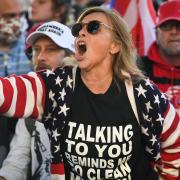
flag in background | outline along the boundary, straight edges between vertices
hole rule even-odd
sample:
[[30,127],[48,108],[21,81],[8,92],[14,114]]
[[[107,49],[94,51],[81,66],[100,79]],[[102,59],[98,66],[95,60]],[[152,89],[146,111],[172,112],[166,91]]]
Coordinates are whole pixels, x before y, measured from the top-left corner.
[[139,54],[140,55],[146,55],[149,48],[152,43],[155,39],[155,28],[154,30],[155,24],[156,14],[155,9],[154,9],[152,0],[111,0],[110,3],[110,7],[116,9],[121,15],[124,18],[128,25],[132,34],[133,40]]

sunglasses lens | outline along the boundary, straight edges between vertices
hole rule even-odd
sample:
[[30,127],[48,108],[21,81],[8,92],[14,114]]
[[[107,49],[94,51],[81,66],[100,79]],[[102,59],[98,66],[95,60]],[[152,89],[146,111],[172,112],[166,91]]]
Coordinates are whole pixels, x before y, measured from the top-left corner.
[[177,23],[176,25],[176,29],[179,30],[180,30],[180,23]]
[[168,31],[172,29],[174,27],[178,30],[180,30],[180,23],[176,21],[171,21],[164,23],[161,25],[160,24],[160,29],[165,30],[163,31]]
[[79,32],[80,32],[83,26],[83,25],[87,25],[87,29],[88,33],[92,34],[96,34],[98,31],[100,27],[100,22],[96,21],[90,21],[89,23],[85,24],[81,23],[77,23],[72,26],[71,31],[71,32],[74,37],[78,37],[79,36]]
[[96,34],[98,32],[100,25],[101,24],[97,21],[92,21],[88,23],[87,27],[87,31],[92,34]]
[[78,37],[79,35],[80,30],[82,29],[82,25],[79,23],[77,23],[73,25],[71,29],[71,32],[74,37]]

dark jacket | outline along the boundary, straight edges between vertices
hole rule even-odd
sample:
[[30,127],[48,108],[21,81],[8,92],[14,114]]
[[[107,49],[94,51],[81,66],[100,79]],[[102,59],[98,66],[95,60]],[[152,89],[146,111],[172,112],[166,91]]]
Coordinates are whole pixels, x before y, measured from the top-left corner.
[[138,63],[140,67],[145,73],[158,87],[161,91],[167,94],[168,98],[179,112],[180,115],[180,67],[175,67],[169,64],[161,57],[157,46],[155,42],[150,48],[147,55],[148,56],[142,57],[143,58],[138,60]]

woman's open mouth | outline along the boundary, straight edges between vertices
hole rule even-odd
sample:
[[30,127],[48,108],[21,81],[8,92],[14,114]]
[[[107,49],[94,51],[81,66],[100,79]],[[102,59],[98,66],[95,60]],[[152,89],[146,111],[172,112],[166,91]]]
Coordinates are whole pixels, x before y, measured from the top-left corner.
[[84,43],[86,42],[81,41],[77,43],[77,50],[80,55],[82,55],[86,52],[87,48],[86,44]]

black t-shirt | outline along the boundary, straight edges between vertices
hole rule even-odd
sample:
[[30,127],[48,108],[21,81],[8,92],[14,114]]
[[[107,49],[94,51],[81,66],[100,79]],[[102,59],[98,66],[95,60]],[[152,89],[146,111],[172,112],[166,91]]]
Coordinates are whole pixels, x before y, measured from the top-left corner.
[[119,90],[113,81],[105,94],[94,94],[85,86],[80,77],[79,72],[77,75],[77,83],[73,97],[71,112],[71,118],[67,123],[64,130],[64,144],[62,145],[64,149],[65,167],[66,179],[118,179],[147,180],[151,173],[152,169],[150,170],[149,163],[145,154],[141,140],[140,124],[139,125],[131,107],[125,88],[125,84],[119,80]]

